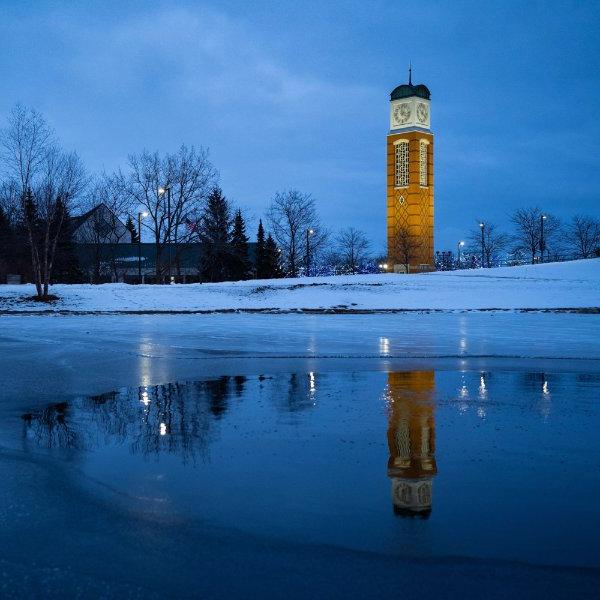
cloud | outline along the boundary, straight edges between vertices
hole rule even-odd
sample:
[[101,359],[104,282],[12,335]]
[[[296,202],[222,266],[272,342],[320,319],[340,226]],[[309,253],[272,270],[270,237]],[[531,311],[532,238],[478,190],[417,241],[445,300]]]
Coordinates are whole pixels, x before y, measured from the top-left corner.
[[293,114],[296,118],[317,119],[331,114],[333,103],[344,97],[341,111],[350,114],[369,98],[376,98],[377,91],[362,85],[321,79],[309,74],[295,72],[275,57],[268,54],[244,24],[214,10],[173,8],[158,10],[135,15],[120,21],[82,24],[79,19],[61,19],[53,25],[74,51],[67,53],[65,67],[102,95],[112,95],[116,89],[123,94],[150,93],[147,100],[168,98],[174,105],[198,102],[207,109],[214,107],[235,119],[237,115],[244,119],[266,116],[274,123]]

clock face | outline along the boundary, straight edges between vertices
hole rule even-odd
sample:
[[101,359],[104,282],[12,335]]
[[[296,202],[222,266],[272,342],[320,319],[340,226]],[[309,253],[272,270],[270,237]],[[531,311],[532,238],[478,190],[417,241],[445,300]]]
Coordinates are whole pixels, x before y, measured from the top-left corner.
[[423,103],[419,103],[417,107],[416,114],[417,112],[417,117],[420,123],[426,123],[428,118],[428,109],[427,105]]
[[411,107],[409,103],[404,103],[397,106],[393,109],[393,115],[395,123],[401,125],[406,123],[409,121],[411,114]]

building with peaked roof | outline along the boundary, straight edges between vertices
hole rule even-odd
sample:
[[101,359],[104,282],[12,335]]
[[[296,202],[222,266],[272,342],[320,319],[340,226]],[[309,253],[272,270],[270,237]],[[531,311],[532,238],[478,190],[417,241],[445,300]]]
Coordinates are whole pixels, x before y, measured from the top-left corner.
[[119,217],[104,203],[100,203],[84,214],[78,216],[72,217],[70,223],[73,236],[74,242],[78,244],[91,244],[95,243],[108,244],[123,244],[132,242],[131,234]]

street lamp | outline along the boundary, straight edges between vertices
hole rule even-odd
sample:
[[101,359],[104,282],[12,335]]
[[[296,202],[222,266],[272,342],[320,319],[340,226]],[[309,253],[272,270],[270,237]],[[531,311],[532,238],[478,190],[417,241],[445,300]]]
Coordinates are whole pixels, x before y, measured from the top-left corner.
[[169,282],[171,282],[171,267],[172,263],[171,246],[171,186],[167,185],[158,189],[158,193],[162,196],[166,191],[167,195],[167,238],[168,260],[168,270]]
[[465,242],[463,241],[459,241],[457,245],[457,265],[460,270],[461,264],[461,249],[465,244]]
[[485,223],[484,222],[480,222],[479,227],[480,225],[481,233],[481,268],[484,268],[485,255],[484,250],[485,243],[484,238]]
[[307,229],[306,234],[306,276],[310,276],[310,236],[314,234],[314,230],[312,229]]
[[540,218],[541,229],[540,242],[540,262],[544,263],[544,248],[545,244],[544,237],[544,222],[547,218],[546,215],[542,214]]
[[138,212],[138,283],[141,283],[142,279],[141,264],[141,245],[142,241],[141,239],[141,235],[142,218],[147,217],[149,212]]

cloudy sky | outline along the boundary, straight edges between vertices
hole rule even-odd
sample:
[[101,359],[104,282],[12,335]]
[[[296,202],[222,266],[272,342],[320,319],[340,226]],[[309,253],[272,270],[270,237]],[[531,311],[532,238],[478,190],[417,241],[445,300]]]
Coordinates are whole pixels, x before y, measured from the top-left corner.
[[324,223],[333,230],[351,225],[363,229],[373,240],[375,249],[383,249],[385,232],[385,138],[388,129],[389,91],[407,79],[407,65],[412,60],[414,81],[427,84],[432,93],[432,128],[436,136],[436,245],[439,250],[453,248],[479,218],[505,224],[513,208],[534,204],[565,218],[574,212],[600,214],[600,3],[591,1],[565,2],[438,2],[320,1],[120,2],[29,2],[0,0],[0,116],[3,120],[16,101],[37,108],[55,128],[65,147],[78,150],[91,172],[124,167],[129,153],[143,150],[173,151],[182,143],[208,146],[226,194],[252,217],[262,216],[275,191],[294,188],[313,194]]

